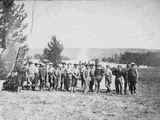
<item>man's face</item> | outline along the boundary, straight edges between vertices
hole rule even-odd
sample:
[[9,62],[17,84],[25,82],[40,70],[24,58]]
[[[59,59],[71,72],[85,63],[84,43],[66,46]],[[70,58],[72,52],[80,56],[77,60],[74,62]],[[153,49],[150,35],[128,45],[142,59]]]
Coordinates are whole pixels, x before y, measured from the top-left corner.
[[136,67],[135,63],[132,68],[136,68]]
[[52,66],[50,63],[49,67],[51,68]]
[[109,66],[107,64],[106,69],[109,69]]
[[121,70],[121,66],[118,66],[118,70]]
[[87,65],[87,69],[90,69],[90,67],[91,66]]
[[91,65],[90,68],[93,69],[93,65]]

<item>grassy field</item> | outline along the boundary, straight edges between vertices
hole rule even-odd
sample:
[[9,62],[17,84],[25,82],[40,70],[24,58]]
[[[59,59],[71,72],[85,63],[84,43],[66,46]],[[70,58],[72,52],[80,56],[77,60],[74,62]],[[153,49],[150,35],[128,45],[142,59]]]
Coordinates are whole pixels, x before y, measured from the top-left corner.
[[15,93],[3,91],[0,94],[0,120],[159,120],[160,116],[160,76],[160,68],[153,68],[151,69],[146,69],[140,70],[140,79],[138,82],[138,89],[137,95],[120,95],[101,93],[97,95],[96,93],[83,94],[79,92],[73,94],[66,92],[46,92],[48,91],[43,92],[35,91],[37,92],[27,91],[23,91],[20,93]]
[[147,69],[140,69],[139,72],[140,76],[139,81],[139,94],[143,96],[154,97],[160,97],[160,86],[159,88],[160,84],[160,68],[149,68]]

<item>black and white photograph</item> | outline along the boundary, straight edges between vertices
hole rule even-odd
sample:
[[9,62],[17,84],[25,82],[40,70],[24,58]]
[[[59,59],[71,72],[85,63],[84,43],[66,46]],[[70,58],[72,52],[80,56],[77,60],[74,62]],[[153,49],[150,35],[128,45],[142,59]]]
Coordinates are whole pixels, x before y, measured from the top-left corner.
[[160,0],[0,0],[0,120],[160,120]]

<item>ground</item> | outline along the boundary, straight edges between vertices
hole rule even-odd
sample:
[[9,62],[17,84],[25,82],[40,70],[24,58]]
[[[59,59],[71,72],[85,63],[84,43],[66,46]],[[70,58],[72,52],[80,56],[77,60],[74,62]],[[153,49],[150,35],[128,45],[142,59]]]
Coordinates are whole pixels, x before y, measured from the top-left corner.
[[[100,94],[90,93],[85,95],[80,92],[75,93],[61,92],[51,92],[43,91],[45,92],[35,91],[23,91],[20,93],[10,92],[4,91],[0,92],[0,120],[159,120],[160,116],[160,91],[159,70],[155,69],[156,74],[151,70],[146,70],[140,71],[142,77],[140,77],[140,81],[138,82],[138,86],[137,95],[121,95],[101,93]],[[152,77],[154,73],[156,77]]]

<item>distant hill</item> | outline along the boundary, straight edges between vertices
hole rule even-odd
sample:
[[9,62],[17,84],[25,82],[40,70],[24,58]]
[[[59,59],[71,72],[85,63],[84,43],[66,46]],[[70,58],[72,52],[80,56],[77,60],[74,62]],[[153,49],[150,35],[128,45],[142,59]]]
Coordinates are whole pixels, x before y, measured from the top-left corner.
[[[159,52],[160,54],[160,49],[142,49],[126,48],[105,48],[107,49],[103,48],[90,48],[86,49],[76,48],[64,48],[62,55],[65,56],[69,57],[71,59],[75,59],[80,57],[81,56],[86,56],[90,59],[95,58],[110,57],[116,54],[118,54],[126,52],[126,51],[131,52],[137,52],[141,53],[150,52],[148,51],[153,52]],[[37,54],[41,54],[43,50],[44,49],[30,49],[29,54],[32,55]]]

